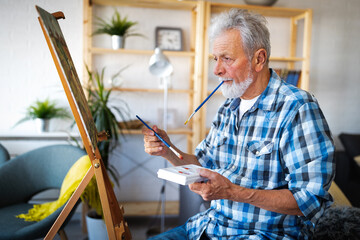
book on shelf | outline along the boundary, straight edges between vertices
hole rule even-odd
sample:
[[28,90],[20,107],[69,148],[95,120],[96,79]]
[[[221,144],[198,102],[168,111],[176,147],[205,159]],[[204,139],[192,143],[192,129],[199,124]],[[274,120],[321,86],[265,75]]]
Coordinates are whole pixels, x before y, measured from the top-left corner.
[[281,69],[274,69],[274,70],[280,77],[280,78],[286,82],[295,86],[298,86],[301,74],[301,71],[297,70]]
[[177,183],[182,185],[186,185],[197,182],[205,181],[207,179],[205,178],[200,176],[199,173],[199,169],[203,168],[203,167],[192,164],[188,164],[190,165],[184,165],[165,168],[159,169],[157,173],[158,177],[159,178]]

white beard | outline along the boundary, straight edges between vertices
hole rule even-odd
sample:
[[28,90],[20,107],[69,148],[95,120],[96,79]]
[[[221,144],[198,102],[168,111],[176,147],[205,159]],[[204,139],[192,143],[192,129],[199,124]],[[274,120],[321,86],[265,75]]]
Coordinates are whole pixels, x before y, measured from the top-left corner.
[[[253,80],[252,76],[248,76],[243,82],[237,83],[236,83],[233,81],[231,85],[226,84],[222,84],[221,89],[223,96],[227,98],[238,98],[242,96],[251,84],[253,81]],[[227,79],[219,78],[220,81],[226,80]]]

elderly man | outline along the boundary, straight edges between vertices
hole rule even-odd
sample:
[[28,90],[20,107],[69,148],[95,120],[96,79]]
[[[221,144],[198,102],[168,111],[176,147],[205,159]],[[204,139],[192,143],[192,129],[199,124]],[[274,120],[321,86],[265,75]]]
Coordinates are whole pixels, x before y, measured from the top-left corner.
[[[268,31],[265,19],[261,16],[237,9],[233,9],[216,17],[213,22],[210,36],[213,42],[212,53],[215,61],[214,74],[218,76],[220,81],[225,81],[222,87],[222,93],[227,99],[219,109],[213,121],[209,134],[198,146],[194,155],[182,153],[184,160],[180,159],[159,141],[152,131],[144,129],[145,151],[150,154],[162,156],[174,165],[195,164],[208,168],[199,173],[209,180],[202,183],[194,183],[189,186],[192,191],[202,196],[203,200],[211,200],[211,208],[192,217],[184,225],[159,235],[155,239],[309,239],[317,221],[333,200],[328,192],[334,174],[333,152],[334,148],[330,130],[315,98],[308,93],[284,82],[269,66],[270,44]],[[154,125],[154,130],[170,142],[166,133]]]

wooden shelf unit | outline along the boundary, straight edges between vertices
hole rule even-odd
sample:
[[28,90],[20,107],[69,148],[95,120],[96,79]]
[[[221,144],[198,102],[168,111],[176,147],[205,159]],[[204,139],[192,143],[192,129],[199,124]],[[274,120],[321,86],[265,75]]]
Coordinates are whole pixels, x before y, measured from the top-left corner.
[[[92,7],[94,4],[99,5],[107,5],[146,8],[181,10],[191,11],[192,15],[192,27],[190,35],[190,50],[177,52],[169,51],[165,51],[164,54],[170,57],[174,56],[179,57],[187,57],[191,59],[192,65],[191,73],[189,77],[190,85],[190,89],[175,89],[169,90],[169,93],[183,93],[188,95],[189,103],[188,110],[189,116],[209,94],[208,87],[209,55],[209,44],[207,31],[209,27],[211,15],[217,13],[234,8],[238,8],[247,9],[261,14],[267,17],[285,18],[290,20],[290,43],[289,56],[276,56],[276,53],[271,53],[270,62],[281,62],[286,63],[288,69],[294,69],[296,63],[301,63],[301,77],[299,85],[302,89],[309,90],[309,84],[310,52],[312,15],[312,9],[301,9],[232,4],[211,2],[202,0],[196,1],[154,0],[84,0],[84,58],[88,66],[92,66],[92,59],[94,55],[111,54],[116,54],[150,55],[154,52],[152,50],[122,49],[117,50],[101,48],[92,46],[91,36],[92,20]],[[196,146],[206,135],[206,106],[203,106],[201,110],[194,116],[189,125],[190,133],[186,132],[188,140],[188,152],[193,152]],[[302,52],[301,56],[296,56],[296,49],[299,38],[297,34],[299,21],[303,21]],[[148,92],[156,94],[161,94],[163,90],[159,89],[129,88],[119,88],[118,91],[131,92]],[[88,75],[84,69],[84,80]],[[132,130],[128,134],[135,134]]]
[[[241,5],[221,3],[206,2],[205,9],[205,17],[204,21],[205,35],[207,37],[210,24],[211,15],[225,11],[234,8],[238,8],[245,9],[256,12],[268,18],[274,17],[290,19],[290,24],[289,28],[290,36],[290,43],[289,56],[276,56],[276,53],[271,53],[270,62],[283,62],[287,63],[287,69],[294,69],[295,63],[300,62],[301,64],[301,78],[299,82],[299,87],[305,90],[309,90],[309,81],[310,55],[312,16],[312,9],[300,9],[276,7],[259,6],[249,5]],[[209,51],[209,38],[204,38],[204,66],[202,86],[203,91],[202,94],[202,99],[205,99],[209,95],[208,86],[208,78],[210,54]],[[200,123],[198,124],[201,128],[194,138],[194,141],[197,142],[205,137],[207,133],[206,126],[206,106],[203,106],[198,115]],[[299,21],[304,21],[303,25],[302,52],[300,57],[296,55],[296,51],[298,39],[298,35],[297,34]]]

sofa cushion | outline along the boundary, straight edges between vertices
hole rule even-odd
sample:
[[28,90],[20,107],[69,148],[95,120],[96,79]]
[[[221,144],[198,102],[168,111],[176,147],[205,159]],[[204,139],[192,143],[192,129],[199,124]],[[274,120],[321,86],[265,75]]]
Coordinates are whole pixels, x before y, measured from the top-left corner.
[[339,135],[339,138],[345,150],[350,157],[353,158],[358,155],[360,155],[360,134],[349,134],[343,133]]
[[360,182],[360,168],[354,158],[359,155],[360,155],[360,134],[347,134],[343,133],[339,135],[339,138],[344,147],[346,154],[347,154],[349,163],[348,162],[349,168],[349,178],[357,182]]

